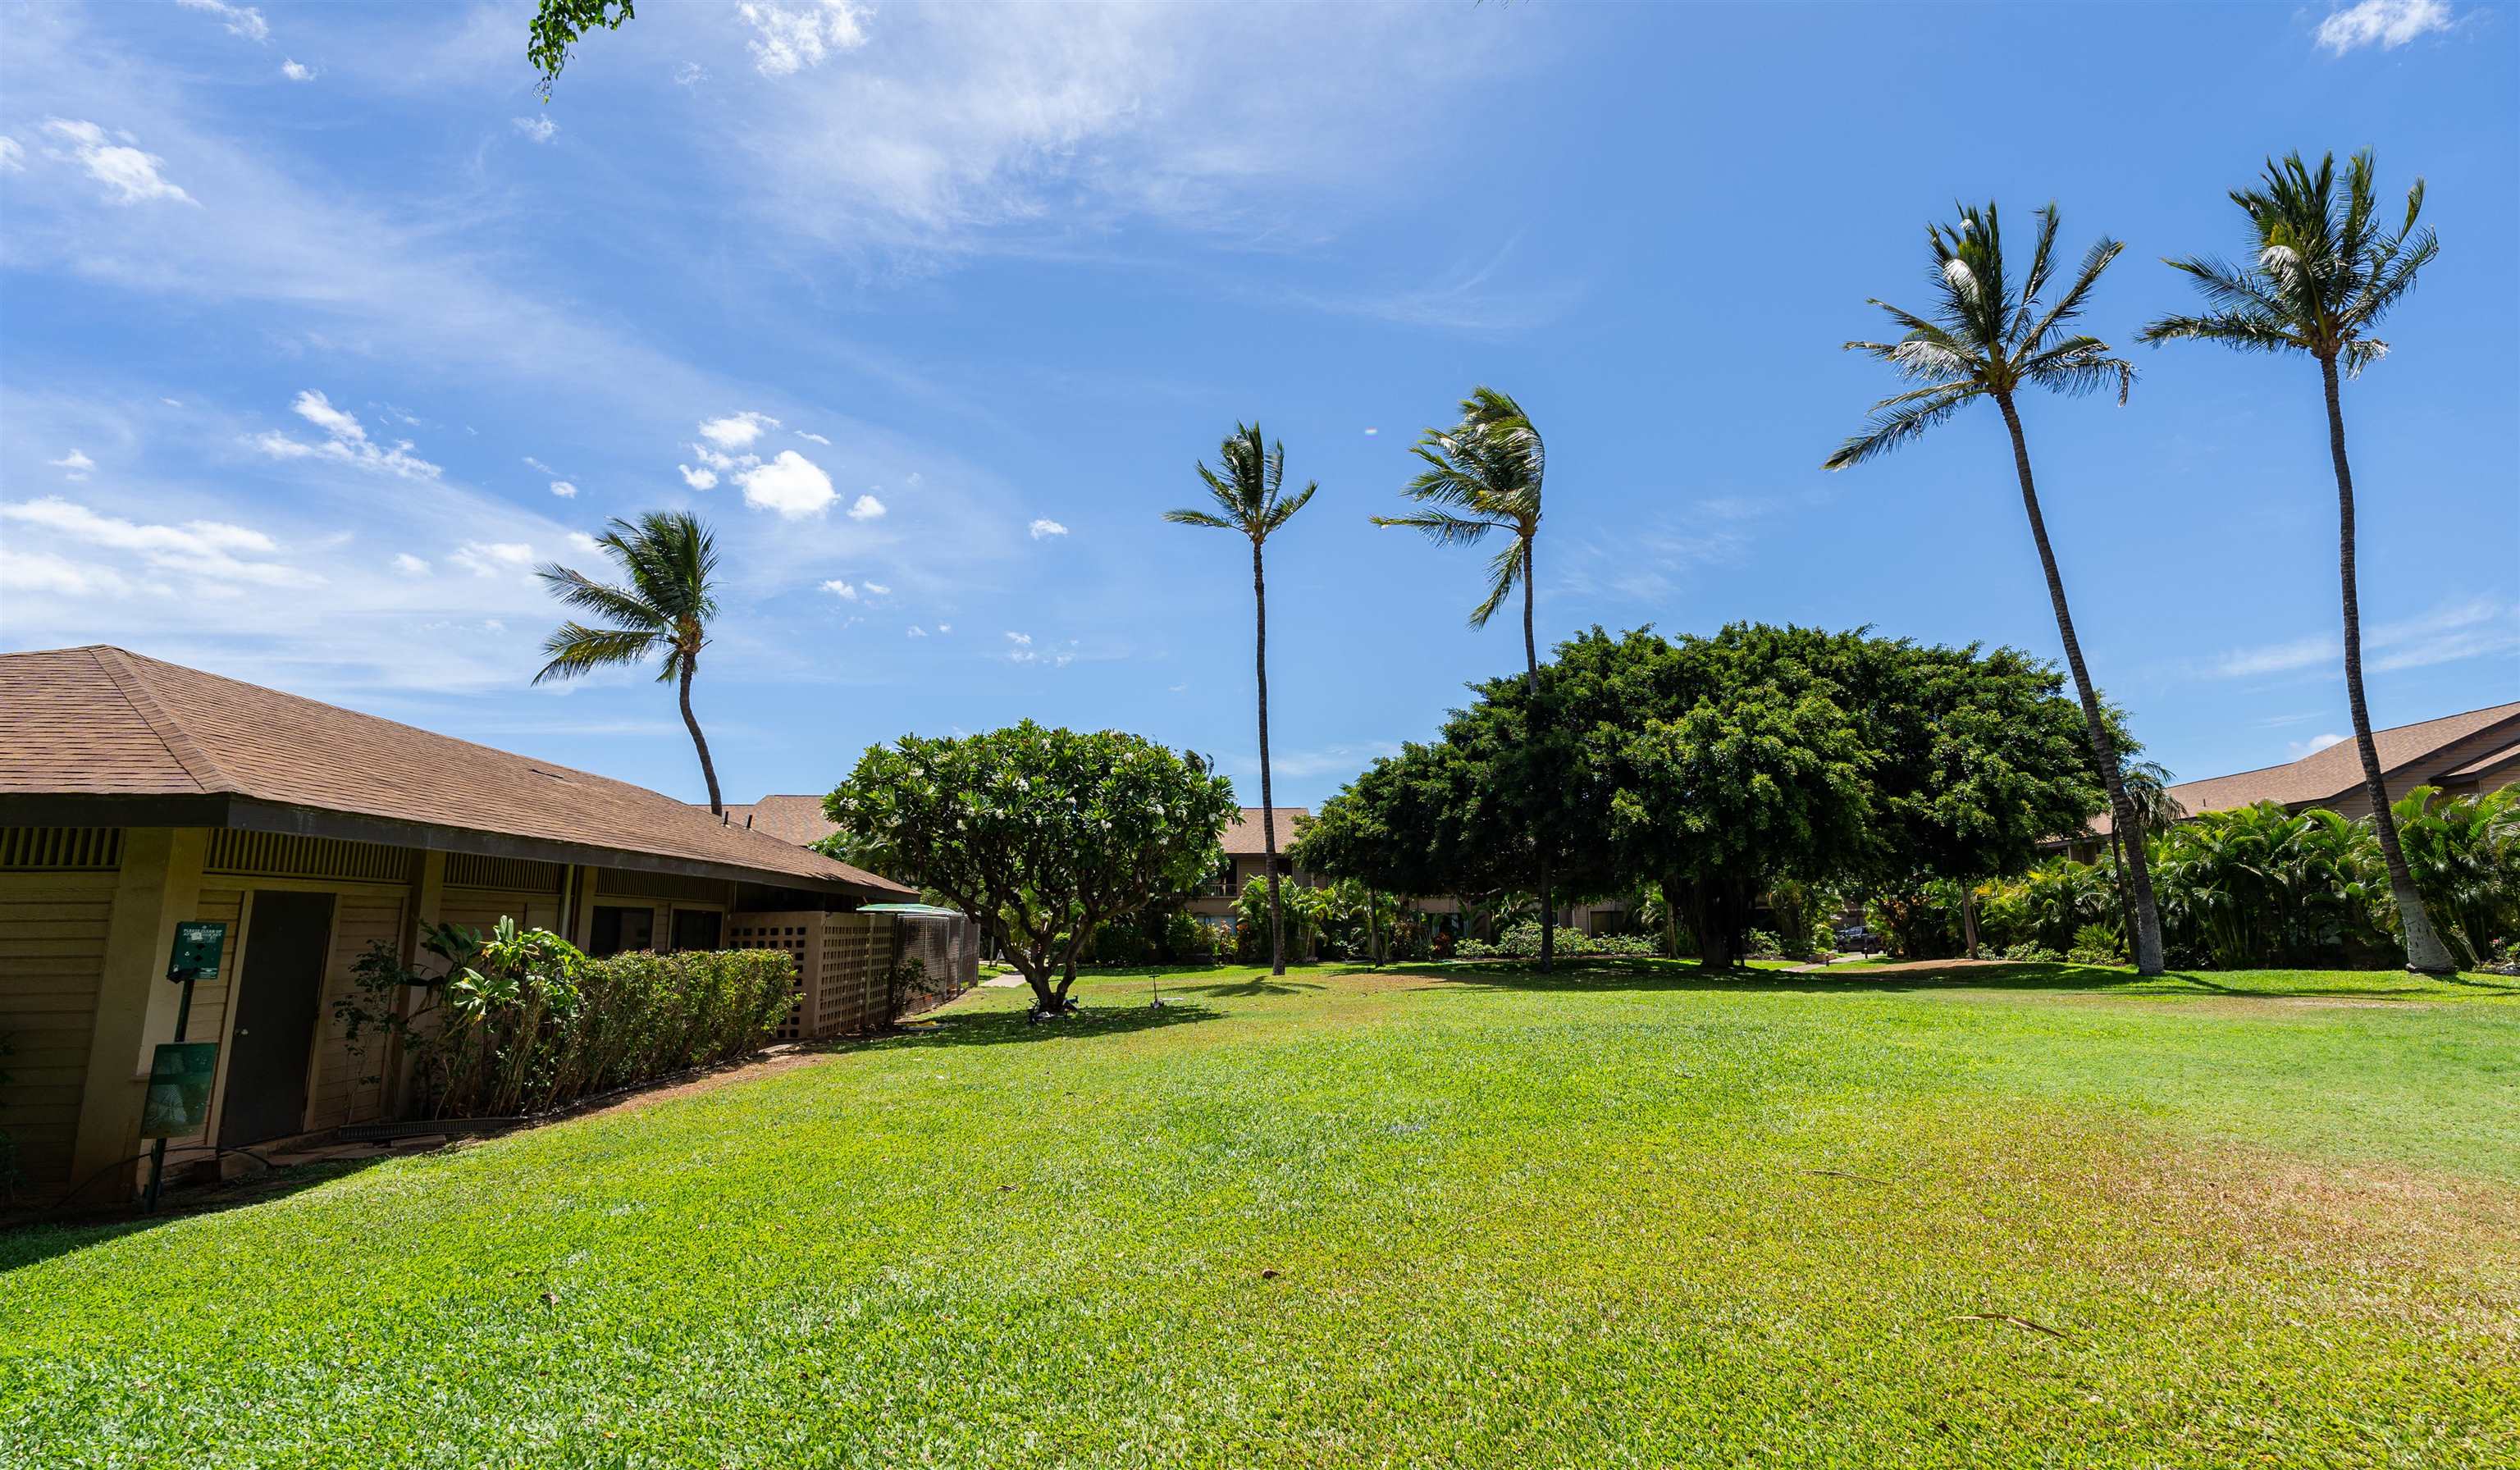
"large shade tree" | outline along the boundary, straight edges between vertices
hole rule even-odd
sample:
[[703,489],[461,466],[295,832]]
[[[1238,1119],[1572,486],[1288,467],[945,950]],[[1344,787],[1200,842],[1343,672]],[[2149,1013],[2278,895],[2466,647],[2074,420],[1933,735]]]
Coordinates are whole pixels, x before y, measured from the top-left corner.
[[1267,608],[1264,560],[1264,543],[1312,499],[1319,485],[1310,483],[1293,496],[1283,494],[1283,445],[1266,443],[1258,423],[1240,424],[1220,445],[1220,470],[1198,462],[1196,471],[1215,509],[1182,508],[1164,512],[1167,522],[1231,531],[1247,538],[1250,546],[1255,610],[1255,646],[1261,806],[1273,975],[1284,974],[1284,920],[1271,774],[1267,649]]
[[2401,923],[2408,969],[2450,974],[2456,962],[2434,926],[2403,849],[2374,742],[2363,688],[2357,566],[2357,508],[2341,405],[2340,379],[2358,376],[2389,350],[2371,332],[2414,287],[2418,273],[2440,250],[2433,231],[2416,228],[2425,191],[2420,177],[2408,193],[2404,215],[2392,232],[2376,200],[2373,155],[2366,151],[2352,157],[2340,185],[2332,154],[2312,169],[2297,153],[2267,164],[2259,187],[2232,191],[2229,197],[2246,216],[2250,256],[2242,263],[2196,255],[2167,262],[2191,278],[2209,309],[2199,314],[2165,316],[2142,331],[2142,341],[2204,340],[2247,351],[2307,355],[2319,367],[2338,510],[2344,677],[2365,793]]
[[[1522,624],[1526,652],[1526,690],[1538,708],[1540,676],[1534,621],[1534,552],[1543,510],[1546,452],[1543,438],[1519,404],[1506,393],[1481,384],[1460,404],[1462,417],[1453,428],[1427,428],[1413,452],[1425,467],[1402,491],[1422,509],[1401,515],[1371,517],[1375,525],[1415,528],[1441,546],[1474,545],[1501,531],[1508,541],[1491,559],[1489,593],[1468,616],[1472,627],[1484,628],[1519,587],[1522,597]],[[1553,916],[1551,873],[1546,855],[1552,837],[1535,829],[1530,843],[1542,856],[1536,876],[1541,910],[1541,969],[1549,970],[1553,958]]]
[[712,532],[686,512],[649,512],[634,522],[615,517],[596,543],[622,575],[619,582],[601,582],[556,562],[540,566],[537,573],[565,605],[596,617],[602,627],[566,620],[547,638],[542,648],[549,659],[532,683],[578,677],[608,667],[638,665],[656,653],[663,655],[658,681],[676,683],[681,714],[698,756],[712,814],[723,815],[724,807],[708,746],[692,705],[692,686],[717,606],[713,577],[718,560]]
[[1219,837],[1238,810],[1231,782],[1193,753],[1179,754],[1140,736],[1110,732],[1085,734],[1025,723],[965,737],[906,737],[870,749],[824,805],[829,818],[851,835],[851,855],[956,906],[994,936],[1032,989],[1038,1014],[1065,1012],[1076,964],[1098,926],[1128,919],[1154,902],[1194,888],[1221,861]]
[[[1912,442],[1972,402],[1992,400],[2009,432],[2017,482],[2097,768],[2104,780],[2115,823],[2132,822],[2111,732],[2083,654],[2042,510],[2016,398],[2031,389],[2080,395],[2114,385],[2123,405],[2134,377],[2132,368],[2096,338],[2070,330],[2121,245],[2104,237],[2091,245],[2062,290],[2051,299],[2046,294],[2056,279],[2058,215],[2052,203],[2043,208],[2028,267],[2017,280],[2009,275],[1996,206],[1961,206],[1957,224],[1928,226],[1933,304],[1924,315],[1873,300],[1905,333],[1893,341],[1850,341],[1845,346],[1882,360],[1916,386],[1875,403],[1868,423],[1823,462],[1832,471],[1862,463]],[[2144,856],[2139,846],[2128,854],[2138,929],[2133,939],[2138,972],[2154,975],[2164,967],[2159,922]]]

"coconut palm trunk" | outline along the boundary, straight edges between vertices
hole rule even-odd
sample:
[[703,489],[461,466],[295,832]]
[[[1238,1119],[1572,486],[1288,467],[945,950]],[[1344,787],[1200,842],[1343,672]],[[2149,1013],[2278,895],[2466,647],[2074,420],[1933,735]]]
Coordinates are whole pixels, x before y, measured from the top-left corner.
[[1269,734],[1265,583],[1261,541],[1253,540],[1253,573],[1255,603],[1255,657],[1257,688],[1259,759],[1262,818],[1271,918],[1272,976],[1284,974],[1284,923],[1274,812]]
[[2404,855],[2368,716],[2362,678],[2357,568],[2357,529],[2354,492],[2339,392],[2339,369],[2331,355],[2320,360],[2331,453],[2339,505],[2339,546],[2344,673],[2355,738],[2372,822],[2401,919],[2408,969],[2430,974],[2453,974],[2457,964],[2432,923]]
[[720,787],[706,740],[693,708],[692,690],[697,662],[697,652],[682,657],[679,674],[679,699],[681,715],[694,743],[703,773],[711,813],[723,817],[724,809]]
[[[1541,925],[1540,970],[1546,974],[1553,967],[1554,908],[1552,903],[1550,836],[1545,819],[1535,819],[1534,832]],[[1530,706],[1530,719],[1536,723],[1541,715],[1538,685],[1532,563],[1533,538],[1523,537],[1523,629],[1526,646],[1526,691]]]
[[[2046,528],[2021,423],[2009,392],[1994,394],[2008,430],[2025,510],[2048,587],[2061,642],[2087,724],[2087,732],[2108,794],[2114,827],[2131,831],[2136,819],[2124,786],[2119,756],[2085,663],[2062,581]],[[2125,869],[2134,898],[2137,930],[2130,937],[2138,973],[2155,974],[2165,968],[2162,942],[2146,856],[2139,841],[2128,843]]]

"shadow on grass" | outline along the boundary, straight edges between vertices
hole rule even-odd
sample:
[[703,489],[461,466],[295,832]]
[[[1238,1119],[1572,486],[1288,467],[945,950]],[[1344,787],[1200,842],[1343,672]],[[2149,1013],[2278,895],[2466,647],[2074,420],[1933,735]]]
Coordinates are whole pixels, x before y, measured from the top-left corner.
[[137,1204],[103,1207],[47,1207],[0,1219],[0,1275],[58,1257],[188,1219],[269,1203],[348,1176],[395,1155],[387,1154],[370,1158],[329,1160],[270,1170],[225,1183],[171,1188],[161,1196],[161,1210],[156,1215],[141,1214]]
[[[2048,962],[1983,962],[1912,969],[1845,967],[1807,971],[1739,968],[1710,969],[1690,960],[1617,958],[1563,959],[1552,973],[1483,961],[1394,966],[1392,972],[1421,975],[1465,987],[1537,991],[1744,991],[1841,995],[1860,992],[2000,990],[2173,996],[2185,994],[2249,999],[2374,999],[2442,997],[2445,982],[2493,998],[2520,999],[2520,982],[2496,983],[2499,976],[2463,976],[2448,981],[2404,977],[2396,984],[2346,985],[2272,983],[2263,987],[2226,984],[2205,972],[2176,971],[2152,978],[2138,977],[2131,969]],[[2394,972],[2374,971],[2375,980]]]
[[828,1049],[838,1052],[900,1048],[991,1046],[1128,1035],[1221,1019],[1222,1013],[1194,1002],[1171,999],[1188,988],[1168,985],[1161,1007],[1142,1002],[1087,1004],[1060,1018],[1034,1022],[1023,1009],[1000,1009],[939,1014],[930,1019],[909,1023],[888,1035],[833,1042]]

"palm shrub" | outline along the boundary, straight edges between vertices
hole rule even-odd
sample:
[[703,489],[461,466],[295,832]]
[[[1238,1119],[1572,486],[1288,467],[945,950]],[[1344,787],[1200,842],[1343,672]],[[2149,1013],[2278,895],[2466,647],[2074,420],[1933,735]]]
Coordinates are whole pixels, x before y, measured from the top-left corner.
[[2520,783],[2487,793],[2445,799],[2435,786],[2417,786],[2392,808],[2405,858],[2425,908],[2465,967],[2475,967],[2496,958],[2498,946],[2520,936]]
[[2294,814],[2269,801],[2250,807],[2203,814],[2148,839],[2157,869],[2164,920],[2178,948],[2220,968],[2353,958],[2386,948],[2387,878],[2368,825],[2320,808]]

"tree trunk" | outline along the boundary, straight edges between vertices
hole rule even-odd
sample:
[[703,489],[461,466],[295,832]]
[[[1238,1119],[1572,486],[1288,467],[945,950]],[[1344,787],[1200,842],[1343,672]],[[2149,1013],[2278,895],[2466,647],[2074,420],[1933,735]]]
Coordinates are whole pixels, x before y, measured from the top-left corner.
[[[2087,670],[2073,625],[2065,592],[2045,526],[2020,421],[2008,393],[1995,395],[2009,432],[2026,513],[2045,575],[2061,641],[2087,723],[2088,733],[2110,803],[2113,825],[2126,828],[2133,821],[2133,808],[2125,792],[2119,759]],[[2128,855],[2138,928],[2130,938],[2138,974],[2161,974],[2164,964],[2158,914],[2145,855],[2138,844],[2130,846]]]
[[[2119,901],[2123,934],[2131,937],[2136,931],[2132,903],[2127,882],[2124,850],[2129,843],[2122,840],[2122,835],[2113,819],[2110,839],[2112,855],[2115,861],[2115,887]],[[2132,842],[2141,842],[2141,835],[2139,827],[2133,835]]]
[[1961,897],[1961,915],[1965,957],[1973,960],[1980,958],[1975,895],[1973,884],[1964,884]]
[[692,706],[691,691],[696,666],[696,653],[687,651],[682,656],[680,666],[679,694],[681,714],[696,747],[703,774],[712,815],[723,817],[724,811],[720,788],[707,744]]
[[2341,410],[2338,370],[2332,356],[2320,360],[2339,512],[2344,670],[2355,738],[2373,823],[2401,918],[2408,970],[2430,974],[2453,974],[2457,965],[2431,922],[2405,858],[2370,728],[2362,674],[2357,559],[2356,509]]
[[[1546,823],[1535,818],[1534,835],[1537,861],[1538,895],[1541,912],[1541,934],[1540,972],[1547,973],[1552,969],[1554,915],[1552,888],[1549,838]],[[1526,643],[1526,690],[1530,707],[1531,735],[1536,737],[1540,713],[1534,623],[1534,573],[1532,537],[1524,537],[1522,575],[1524,584],[1523,629]]]
[[1271,921],[1272,976],[1282,976],[1285,972],[1283,916],[1275,828],[1269,744],[1268,692],[1266,670],[1266,612],[1261,541],[1253,539],[1253,565],[1255,600],[1255,657],[1258,696],[1258,727],[1263,823]]

